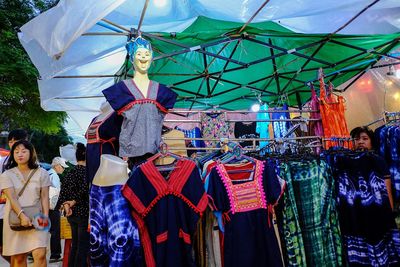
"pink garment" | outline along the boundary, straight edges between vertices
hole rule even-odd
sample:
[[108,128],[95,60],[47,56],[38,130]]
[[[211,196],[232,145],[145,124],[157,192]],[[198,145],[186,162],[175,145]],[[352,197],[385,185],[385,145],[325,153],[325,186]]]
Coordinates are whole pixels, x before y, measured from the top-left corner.
[[311,84],[311,99],[310,106],[311,110],[317,110],[317,112],[311,112],[310,115],[310,119],[318,119],[321,121],[310,121],[309,125],[309,129],[310,135],[321,136],[322,138],[323,134],[323,128],[321,118],[319,100],[317,95],[313,86]]

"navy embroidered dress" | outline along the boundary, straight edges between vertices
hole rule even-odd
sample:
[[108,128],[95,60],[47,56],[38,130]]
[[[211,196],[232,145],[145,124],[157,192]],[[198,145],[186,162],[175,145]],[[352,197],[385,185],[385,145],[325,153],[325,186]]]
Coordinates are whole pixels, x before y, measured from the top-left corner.
[[220,230],[224,233],[223,242],[223,258],[225,266],[234,267],[263,266],[272,266],[274,267],[283,266],[282,259],[276,234],[271,220],[273,213],[273,207],[277,202],[282,194],[285,186],[285,182],[276,176],[274,168],[261,161],[256,161],[255,171],[253,176],[246,180],[236,180],[232,174],[228,174],[229,170],[234,168],[222,164],[218,164],[212,170],[206,181],[207,192],[211,208],[217,216],[220,224]]
[[161,139],[162,126],[165,115],[168,109],[173,108],[177,98],[177,94],[167,87],[154,81],[150,81],[147,96],[144,96],[136,85],[133,80],[124,80],[102,91],[105,97],[112,107],[118,114],[123,116],[123,121],[119,138],[120,146],[119,157],[138,157],[150,153],[154,154],[158,150]]
[[121,129],[122,120],[122,116],[119,116],[115,111],[102,120],[98,120],[94,118],[89,126],[85,135],[87,140],[86,155],[86,165],[87,181],[91,183],[99,167],[100,163],[100,159],[102,154],[109,154],[117,156],[119,148],[119,140],[118,140]]
[[385,182],[385,179],[390,179],[390,174],[385,163],[381,157],[372,153],[364,153],[357,156],[337,156],[335,160],[335,165],[337,173],[339,190],[339,199],[338,207],[340,224],[346,258],[350,266],[400,266],[400,231],[397,229],[391,209]]
[[207,206],[208,201],[198,169],[193,161],[185,159],[180,159],[173,170],[168,174],[164,174],[160,173],[152,161],[148,161],[138,166],[132,174],[123,189],[123,194],[128,200],[133,208],[132,214],[138,224],[147,267],[161,267],[165,266],[172,267],[180,267],[196,266],[192,257],[192,239],[195,232],[198,221]]

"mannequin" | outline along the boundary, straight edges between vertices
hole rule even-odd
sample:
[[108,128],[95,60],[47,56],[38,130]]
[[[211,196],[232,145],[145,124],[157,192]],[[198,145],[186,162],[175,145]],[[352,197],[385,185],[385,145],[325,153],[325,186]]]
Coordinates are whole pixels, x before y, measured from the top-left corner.
[[106,154],[101,155],[100,165],[92,182],[93,185],[101,186],[124,185],[128,179],[128,165],[125,161],[118,157],[112,155]]
[[87,140],[86,167],[87,177],[87,181],[91,182],[100,164],[100,158],[102,154],[108,154],[117,155],[119,148],[119,140],[118,140],[121,129],[122,121],[122,117],[115,112],[107,101],[106,101],[101,104],[100,109],[101,113],[93,119],[87,130],[85,136]]
[[161,131],[164,118],[169,109],[173,107],[176,101],[177,94],[168,87],[157,82],[149,79],[148,72],[153,56],[153,51],[150,43],[140,36],[129,41],[126,46],[129,57],[133,65],[135,70],[133,79],[124,80],[119,82],[104,90],[103,93],[107,100],[115,111],[124,118],[119,138],[120,144],[119,157],[128,157],[130,162],[140,162],[158,151],[159,145],[161,141]]
[[107,101],[105,101],[101,104],[100,108],[100,112],[101,112],[96,118],[95,116],[96,120],[102,120],[112,113],[113,111],[112,107],[110,105]]
[[93,180],[90,192],[90,225],[91,229],[90,234],[90,245],[91,266],[143,266],[140,250],[140,244],[138,227],[136,222],[132,217],[127,200],[122,196],[121,189],[128,178],[127,167],[127,163],[114,155],[102,154],[100,165]]

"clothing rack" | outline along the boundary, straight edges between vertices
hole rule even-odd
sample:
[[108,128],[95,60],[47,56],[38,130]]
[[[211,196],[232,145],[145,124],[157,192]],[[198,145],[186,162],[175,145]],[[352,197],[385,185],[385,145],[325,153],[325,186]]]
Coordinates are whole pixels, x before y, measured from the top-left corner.
[[[224,121],[228,123],[239,122],[298,122],[317,121],[321,121],[321,119],[311,119],[306,118],[302,119],[253,119],[233,120],[226,120]],[[177,119],[165,119],[164,122],[167,123],[178,123],[176,122],[183,123],[201,123],[201,120],[189,120],[181,119],[183,120]]]
[[[338,147],[345,147],[345,144],[347,144],[347,148],[354,147],[355,147],[355,142],[354,138],[348,137],[332,137],[328,138],[322,138],[323,143],[325,144],[328,142],[336,143]],[[349,145],[351,144],[352,146]]]
[[385,124],[386,124],[390,122],[397,121],[399,121],[400,119],[400,112],[384,112],[384,119],[383,117]]
[[304,113],[321,112],[317,110],[301,109],[280,110],[272,110],[274,109],[268,110],[251,111],[241,110],[232,111],[228,110],[220,110],[216,109],[206,110],[191,110],[175,109],[171,109],[170,108],[169,113],[174,113],[178,114],[183,113],[181,114],[196,113],[208,113],[206,114],[213,113],[224,113],[228,114],[245,113]]
[[[272,142],[276,144],[283,144],[284,142],[304,140],[309,140],[316,139],[316,141],[321,141],[321,137],[317,136],[291,137],[293,138],[277,138],[273,139],[271,138],[199,138],[185,137],[181,138],[177,137],[166,137],[162,136],[163,141],[170,140],[175,140],[204,141],[220,141],[221,143],[234,142],[238,142],[251,141],[254,145],[251,147],[243,148],[243,150],[248,151],[254,151],[258,149],[256,145],[256,141],[265,141]],[[190,148],[184,147],[171,147],[167,148],[172,151],[173,150],[221,150],[221,147],[188,147]],[[316,147],[321,147],[322,143],[321,142],[318,144],[307,146],[307,148]]]
[[378,119],[372,122],[365,125],[367,127],[368,127],[374,124],[378,123],[382,121],[385,122],[385,119],[383,118],[379,118],[381,119]]

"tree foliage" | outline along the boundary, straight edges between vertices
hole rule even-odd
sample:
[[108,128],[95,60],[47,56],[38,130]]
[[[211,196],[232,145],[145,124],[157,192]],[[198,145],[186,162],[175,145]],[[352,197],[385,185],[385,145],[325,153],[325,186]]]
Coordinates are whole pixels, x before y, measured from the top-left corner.
[[42,109],[40,105],[40,98],[37,83],[38,73],[19,41],[17,36],[17,32],[20,27],[41,12],[54,5],[57,1],[40,1],[36,0],[32,1],[20,0],[0,0],[0,130],[9,130],[15,128],[22,128],[41,131],[53,134],[61,130],[61,126],[66,118],[65,112],[47,112]]
[[57,156],[60,156],[59,147],[67,145],[72,143],[72,139],[68,135],[63,126],[57,134],[46,134],[40,131],[30,131],[30,140],[34,145],[37,152],[38,157],[39,161],[51,163],[52,159]]

